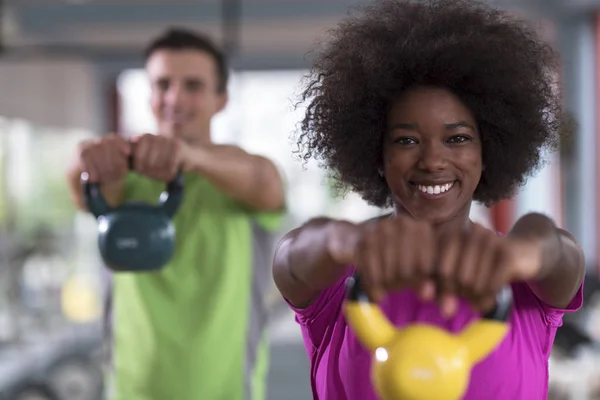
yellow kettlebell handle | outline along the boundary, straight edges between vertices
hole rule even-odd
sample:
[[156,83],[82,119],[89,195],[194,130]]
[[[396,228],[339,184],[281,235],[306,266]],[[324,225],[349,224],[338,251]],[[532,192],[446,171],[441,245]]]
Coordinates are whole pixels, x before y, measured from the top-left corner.
[[[378,305],[372,302],[364,290],[357,275],[347,281],[347,299],[344,305],[344,312],[347,323],[351,327],[360,343],[375,355],[372,378],[375,389],[383,400],[420,399],[452,400],[461,398],[468,385],[471,367],[482,360],[501,343],[509,330],[508,321],[512,307],[512,290],[508,285],[498,294],[495,308],[457,334],[453,334],[433,325],[415,324],[400,330],[395,327],[383,313]],[[425,382],[416,382],[413,371],[429,369],[431,377]],[[419,390],[414,390],[405,382],[396,382],[400,379],[413,382],[412,387],[423,385]],[[452,370],[446,367],[450,364],[457,366]],[[434,388],[429,394],[425,394],[428,388]],[[379,356],[385,352],[384,358]]]

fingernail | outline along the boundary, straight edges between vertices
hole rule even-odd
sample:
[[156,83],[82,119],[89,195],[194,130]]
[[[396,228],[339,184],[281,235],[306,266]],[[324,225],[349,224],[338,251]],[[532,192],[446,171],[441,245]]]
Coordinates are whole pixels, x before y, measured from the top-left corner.
[[435,297],[436,291],[437,289],[435,283],[430,281],[426,283],[426,293],[427,297],[430,301],[434,299]]
[[421,287],[420,294],[420,295],[423,301],[430,301],[434,299],[435,295],[435,290],[430,283],[426,283]]

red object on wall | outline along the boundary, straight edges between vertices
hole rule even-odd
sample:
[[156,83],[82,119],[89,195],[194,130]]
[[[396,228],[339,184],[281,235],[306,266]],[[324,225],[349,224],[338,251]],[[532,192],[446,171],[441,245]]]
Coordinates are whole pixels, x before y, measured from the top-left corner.
[[508,233],[510,230],[514,221],[514,200],[503,200],[490,208],[490,215],[493,227],[495,231],[503,233]]

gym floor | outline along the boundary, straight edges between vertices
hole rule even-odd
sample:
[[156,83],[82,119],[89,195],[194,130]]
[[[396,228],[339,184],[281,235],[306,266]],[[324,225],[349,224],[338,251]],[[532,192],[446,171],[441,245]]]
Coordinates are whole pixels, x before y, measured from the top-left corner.
[[312,398],[309,381],[309,364],[302,340],[299,327],[294,321],[292,312],[286,309],[282,309],[275,313],[270,326],[271,354],[268,393],[267,400],[307,400]]

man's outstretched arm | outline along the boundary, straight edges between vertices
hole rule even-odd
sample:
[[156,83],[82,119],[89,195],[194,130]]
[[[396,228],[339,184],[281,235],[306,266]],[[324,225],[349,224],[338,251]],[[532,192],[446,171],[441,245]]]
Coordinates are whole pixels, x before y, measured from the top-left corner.
[[273,162],[263,157],[250,154],[238,147],[227,145],[211,145],[199,147],[189,147],[185,152],[185,169],[203,176],[229,196],[250,208],[257,211],[277,211],[284,208],[285,200],[284,186],[282,178]]

